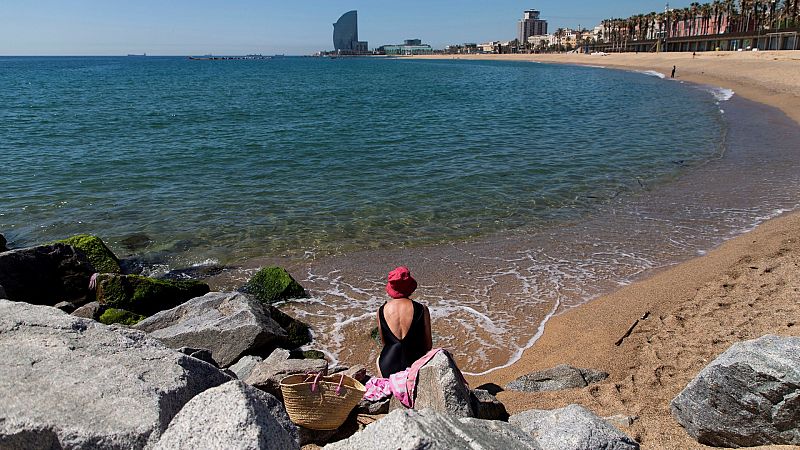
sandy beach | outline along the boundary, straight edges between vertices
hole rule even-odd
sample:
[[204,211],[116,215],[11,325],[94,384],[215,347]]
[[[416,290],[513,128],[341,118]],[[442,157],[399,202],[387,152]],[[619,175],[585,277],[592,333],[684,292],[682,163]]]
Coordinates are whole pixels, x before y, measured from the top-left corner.
[[[670,415],[669,403],[705,365],[736,342],[771,334],[800,337],[800,213],[794,212],[766,222],[750,232],[728,241],[706,255],[672,267],[655,271],[643,280],[555,317],[547,325],[543,336],[511,367],[469,380],[473,387],[487,382],[503,385],[521,375],[562,364],[605,370],[611,374],[608,381],[585,388],[559,392],[530,394],[502,392],[497,396],[512,413],[534,408],[551,409],[577,402],[603,416],[621,415],[637,417],[632,426],[623,428],[648,449],[707,448],[692,440]],[[617,54],[605,56],[564,55],[484,55],[474,59],[534,61],[555,63],[600,65],[604,67],[637,70],[654,70],[668,75],[675,64],[677,79],[733,89],[737,95],[778,108],[800,124],[800,52],[736,53],[670,54]],[[637,320],[646,316],[620,346],[614,345]]]

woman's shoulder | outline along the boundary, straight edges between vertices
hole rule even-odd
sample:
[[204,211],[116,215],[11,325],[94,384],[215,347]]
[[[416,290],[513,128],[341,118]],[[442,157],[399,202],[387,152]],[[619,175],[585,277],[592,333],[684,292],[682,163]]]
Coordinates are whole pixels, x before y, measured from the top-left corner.
[[429,314],[429,310],[427,306],[419,302],[412,300],[412,302],[414,310],[415,315],[420,314],[424,315]]

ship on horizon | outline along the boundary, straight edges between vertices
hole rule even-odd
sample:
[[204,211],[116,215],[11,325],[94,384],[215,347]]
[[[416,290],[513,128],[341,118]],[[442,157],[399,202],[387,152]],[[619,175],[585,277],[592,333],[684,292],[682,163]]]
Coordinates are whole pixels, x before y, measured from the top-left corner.
[[145,57],[148,55],[145,53],[141,53],[143,54],[127,54],[128,57]]

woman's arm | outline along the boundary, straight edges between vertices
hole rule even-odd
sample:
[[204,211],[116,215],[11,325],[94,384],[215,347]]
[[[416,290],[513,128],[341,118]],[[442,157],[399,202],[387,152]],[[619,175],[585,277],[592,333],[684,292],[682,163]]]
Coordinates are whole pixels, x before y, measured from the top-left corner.
[[424,308],[424,315],[425,335],[426,351],[430,351],[432,348],[432,333],[430,313],[428,308],[426,305]]

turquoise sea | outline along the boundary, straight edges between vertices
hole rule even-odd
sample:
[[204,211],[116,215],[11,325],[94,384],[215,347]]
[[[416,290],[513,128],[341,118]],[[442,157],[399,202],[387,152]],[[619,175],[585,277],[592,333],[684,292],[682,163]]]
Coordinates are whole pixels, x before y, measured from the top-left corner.
[[717,154],[723,127],[714,98],[653,77],[593,68],[517,63],[353,59],[277,58],[266,61],[193,61],[183,58],[0,58],[0,165],[3,169],[0,228],[14,244],[25,245],[83,232],[98,233],[124,254],[123,238],[142,233],[164,249],[180,240],[194,249],[184,264],[211,258],[228,263],[249,257],[271,254],[337,251],[446,241],[578,217],[595,205],[645,183],[655,183]]
[[451,348],[464,372],[481,373],[512,362],[537,339],[549,318],[631,281],[651,270],[691,258],[800,203],[800,134],[797,125],[777,110],[742,99],[729,90],[665,79],[659,74],[523,62],[290,57],[250,61],[192,61],[182,57],[82,58],[0,57],[0,230],[15,248],[85,233],[97,234],[145,275],[160,275],[172,269],[192,268],[188,275],[207,278],[215,289],[234,289],[264,264],[286,265],[312,297],[280,306],[313,326],[315,340],[311,347],[325,351],[334,362],[371,364],[378,350],[369,337],[388,271],[398,264],[408,265],[421,284],[415,297],[432,307],[435,345]]

